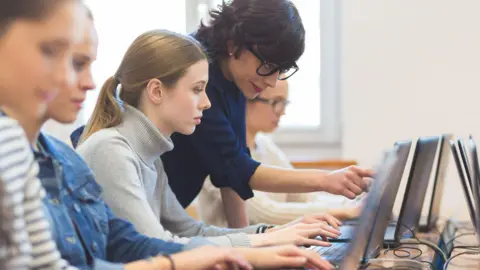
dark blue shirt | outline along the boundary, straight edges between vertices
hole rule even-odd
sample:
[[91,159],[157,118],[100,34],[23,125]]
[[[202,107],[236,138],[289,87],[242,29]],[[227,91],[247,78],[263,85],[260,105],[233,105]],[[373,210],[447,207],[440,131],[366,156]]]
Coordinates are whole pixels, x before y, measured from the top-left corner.
[[[55,240],[62,257],[72,265],[81,269],[115,269],[113,267],[107,268],[108,262],[117,263],[126,263],[148,258],[160,254],[169,254],[182,251],[184,247],[180,244],[168,242],[158,239],[150,238],[137,232],[132,224],[115,216],[100,196],[102,191],[101,187],[96,182],[92,172],[80,156],[71,148],[59,140],[42,134],[39,141],[43,151],[34,153],[40,168],[39,177],[47,192],[44,204],[48,210],[47,216],[52,226]],[[117,269],[124,269],[120,265]]]
[[233,189],[245,200],[254,196],[248,182],[260,164],[251,158],[246,143],[246,98],[236,85],[224,77],[218,65],[210,64],[209,81],[206,88],[207,94],[211,102],[211,108],[204,111],[202,121],[193,134],[187,136],[175,133],[172,137],[174,144],[174,150],[161,156],[169,180],[169,184],[183,206],[187,207],[199,193],[207,176],[210,175],[212,183],[217,187],[229,187]]

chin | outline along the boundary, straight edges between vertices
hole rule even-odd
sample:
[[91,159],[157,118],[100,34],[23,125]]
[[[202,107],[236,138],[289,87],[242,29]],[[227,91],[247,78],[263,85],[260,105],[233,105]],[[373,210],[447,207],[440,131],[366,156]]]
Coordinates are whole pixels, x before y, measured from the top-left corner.
[[194,127],[184,128],[178,131],[177,132],[183,135],[189,135],[193,134],[193,133],[195,130],[195,125]]
[[68,116],[70,115],[66,114],[60,117],[56,117],[52,118],[54,120],[62,124],[70,124],[74,123],[77,119],[77,115],[73,116]]

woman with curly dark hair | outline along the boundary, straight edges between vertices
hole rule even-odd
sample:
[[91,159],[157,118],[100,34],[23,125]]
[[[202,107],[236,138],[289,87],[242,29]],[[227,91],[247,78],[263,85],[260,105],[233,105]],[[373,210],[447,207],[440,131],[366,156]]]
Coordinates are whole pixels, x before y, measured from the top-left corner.
[[242,227],[247,225],[244,200],[253,197],[252,189],[270,192],[295,193],[322,191],[343,195],[352,199],[365,190],[368,184],[366,179],[372,172],[356,167],[349,167],[339,171],[329,172],[318,170],[307,170],[281,169],[260,164],[251,158],[246,143],[245,110],[247,99],[252,99],[268,87],[275,87],[277,80],[286,80],[297,72],[299,68],[296,63],[305,50],[305,31],[298,10],[290,0],[234,0],[228,3],[225,1],[210,13],[212,19],[207,25],[202,23],[194,35],[206,48],[211,59],[209,81],[206,90],[212,104],[210,109],[205,111],[197,130],[190,136],[174,134],[172,138],[175,146],[174,150],[163,155],[162,159],[169,179],[169,184],[184,207],[188,206],[199,193],[208,174],[213,184],[222,189],[222,196],[229,227]]

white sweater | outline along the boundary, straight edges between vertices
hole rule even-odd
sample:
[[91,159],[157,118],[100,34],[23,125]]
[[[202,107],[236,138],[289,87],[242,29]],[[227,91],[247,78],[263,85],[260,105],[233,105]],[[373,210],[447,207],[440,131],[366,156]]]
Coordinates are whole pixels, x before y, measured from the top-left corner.
[[124,120],[119,126],[98,131],[79,146],[76,150],[85,160],[94,173],[97,181],[103,188],[102,197],[116,215],[131,222],[139,232],[149,236],[182,243],[190,242],[190,237],[203,236],[209,241],[221,246],[249,246],[250,242],[247,234],[254,233],[258,226],[252,226],[240,229],[228,229],[209,226],[195,220],[186,213],[168,184],[168,180],[160,156],[165,152],[173,149],[173,143],[170,138],[164,137],[142,113],[131,106],[125,105]]
[[[323,213],[332,208],[343,208],[352,202],[341,196],[332,195],[324,192],[314,193],[289,194],[285,193],[271,193],[258,191],[254,191],[254,197],[247,201],[247,212],[250,224],[266,223],[269,224],[284,224],[304,215],[308,214]],[[220,190],[213,185],[208,177],[198,197],[197,205],[199,216],[205,223],[222,227],[228,227],[220,192]],[[284,152],[275,145],[271,138],[264,134],[258,133],[255,138],[256,148],[251,150],[252,157],[263,164],[285,168],[292,168],[291,164]]]

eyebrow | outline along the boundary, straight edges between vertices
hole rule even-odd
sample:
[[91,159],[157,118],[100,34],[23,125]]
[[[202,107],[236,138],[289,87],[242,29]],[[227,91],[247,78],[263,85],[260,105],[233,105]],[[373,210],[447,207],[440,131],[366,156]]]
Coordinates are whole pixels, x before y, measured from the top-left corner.
[[93,59],[87,55],[86,55],[82,53],[74,53],[74,57],[78,58],[75,60],[80,60],[82,61],[89,62]]
[[71,44],[70,43],[67,39],[61,38],[55,38],[57,39],[48,40],[43,43],[50,43],[48,44],[56,46],[61,47],[67,47]]
[[207,84],[207,81],[205,80],[200,80],[194,83],[195,84],[199,84],[199,83],[203,84]]

